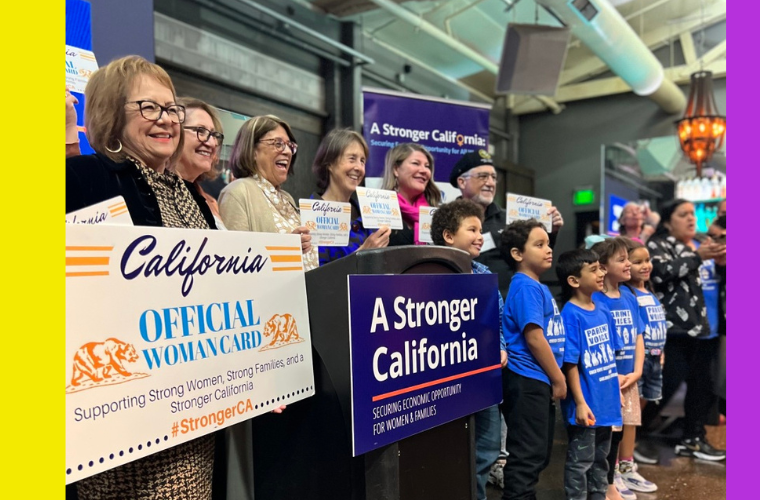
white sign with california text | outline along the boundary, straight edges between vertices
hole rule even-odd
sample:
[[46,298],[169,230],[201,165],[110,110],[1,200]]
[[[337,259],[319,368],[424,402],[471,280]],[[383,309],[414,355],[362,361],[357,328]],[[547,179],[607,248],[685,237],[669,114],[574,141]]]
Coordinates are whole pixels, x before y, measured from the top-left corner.
[[295,235],[174,229],[133,226],[66,224],[66,475],[67,484],[199,437],[313,395],[314,386],[305,281],[299,236]]
[[507,219],[507,224],[517,220],[522,220],[535,219],[543,224],[547,232],[551,233],[552,227],[552,217],[548,212],[552,205],[551,201],[512,193],[507,193],[507,201],[506,205]]
[[66,214],[66,223],[73,224],[104,224],[127,225],[134,225],[130,215],[125,200],[121,195],[110,199]]
[[391,229],[403,229],[403,223],[397,193],[391,190],[376,189],[360,187],[355,188],[361,211],[363,227],[375,229],[384,226],[390,226]]

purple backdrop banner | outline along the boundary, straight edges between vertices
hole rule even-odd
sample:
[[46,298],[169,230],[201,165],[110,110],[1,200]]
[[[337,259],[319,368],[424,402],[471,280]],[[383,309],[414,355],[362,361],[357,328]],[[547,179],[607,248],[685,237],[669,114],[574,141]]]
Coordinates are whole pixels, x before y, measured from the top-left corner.
[[364,89],[363,93],[364,105],[364,126],[363,134],[369,145],[370,150],[366,172],[366,177],[382,177],[384,168],[385,155],[389,149],[400,143],[415,142],[424,145],[433,155],[435,162],[434,181],[447,183],[453,166],[463,154],[481,149],[488,150],[489,125],[490,108],[453,101],[449,102],[422,97],[392,95]]
[[359,455],[499,403],[502,398],[501,372],[499,346],[499,320],[496,275],[451,274],[444,275],[353,275],[348,277],[349,294],[352,403],[353,456]]

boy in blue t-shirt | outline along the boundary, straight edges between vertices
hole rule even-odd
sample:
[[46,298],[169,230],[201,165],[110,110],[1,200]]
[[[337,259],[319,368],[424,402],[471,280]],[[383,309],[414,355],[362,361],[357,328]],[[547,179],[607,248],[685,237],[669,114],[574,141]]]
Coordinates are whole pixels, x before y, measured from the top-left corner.
[[[435,245],[454,247],[469,253],[473,259],[478,257],[484,241],[482,231],[483,208],[472,201],[461,199],[443,205],[437,209],[433,216],[431,226],[431,237]],[[486,485],[491,467],[497,460],[501,446],[501,425],[498,404],[475,413],[476,481],[478,500],[486,500]],[[488,267],[472,260],[472,274],[490,274]],[[503,368],[507,361],[506,343],[500,326],[501,363]],[[496,287],[494,291],[498,297],[500,318],[503,310],[503,300]]]
[[535,488],[541,471],[548,465],[552,447],[555,409],[551,399],[564,399],[567,390],[564,376],[561,370],[565,338],[565,331],[558,307],[547,287],[539,282],[539,277],[552,265],[552,250],[549,245],[549,237],[543,225],[535,219],[513,222],[501,233],[500,250],[510,268],[516,272],[511,282],[504,308],[503,327],[509,362],[503,372],[504,399],[502,409],[508,430],[506,447],[509,457],[504,468],[503,499],[535,498]]
[[565,303],[561,314],[566,333],[566,344],[563,369],[567,378],[569,397],[562,402],[563,416],[568,429],[568,448],[565,469],[565,491],[567,500],[605,500],[609,488],[608,477],[609,466],[607,456],[610,450],[612,427],[622,425],[621,395],[614,352],[621,348],[613,317],[605,306],[594,302],[591,295],[603,289],[605,272],[601,268],[598,255],[591,250],[579,249],[563,253],[558,260],[557,273]]

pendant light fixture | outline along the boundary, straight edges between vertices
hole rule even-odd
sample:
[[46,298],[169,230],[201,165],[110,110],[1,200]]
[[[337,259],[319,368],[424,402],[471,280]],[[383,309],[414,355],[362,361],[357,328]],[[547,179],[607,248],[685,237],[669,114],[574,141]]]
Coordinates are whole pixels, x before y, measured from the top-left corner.
[[713,94],[712,79],[712,72],[701,70],[691,74],[691,86],[686,110],[682,119],[677,121],[679,143],[684,153],[692,163],[696,164],[697,176],[701,176],[702,168],[705,162],[709,161],[715,151],[721,147],[725,136],[726,126],[726,117],[720,114]]

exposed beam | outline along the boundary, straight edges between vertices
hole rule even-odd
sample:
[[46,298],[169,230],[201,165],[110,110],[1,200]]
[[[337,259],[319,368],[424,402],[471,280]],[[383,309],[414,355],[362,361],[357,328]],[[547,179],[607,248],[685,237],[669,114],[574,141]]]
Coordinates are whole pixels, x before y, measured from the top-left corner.
[[478,90],[456,79],[445,74],[423,62],[411,56],[397,48],[381,40],[370,33],[364,31],[364,36],[370,39],[374,43],[378,45],[384,49],[401,57],[412,64],[421,68],[433,74],[442,79],[458,86],[488,103],[493,104],[494,98],[485,94]]
[[[559,87],[555,100],[561,103],[594,98],[630,92],[630,88],[620,77],[613,77]],[[700,61],[698,60],[693,63],[665,69],[665,77],[677,84],[689,84],[691,74],[700,69]],[[702,68],[713,72],[713,78],[726,77],[726,59],[714,59],[708,60],[703,57]],[[527,98],[524,100],[516,103],[513,109],[514,114],[523,114],[547,110],[544,106],[532,99]]]
[[[371,0],[372,2],[424,32],[459,53],[476,63],[492,74],[498,75],[499,69],[498,65],[477,51],[448,35],[442,30],[415,13],[395,3],[391,0]],[[556,113],[563,109],[552,98],[541,96],[540,99]]]
[[[726,5],[722,1],[704,8],[704,21],[701,16],[694,19],[689,19],[677,24],[668,23],[643,34],[642,39],[646,46],[653,50],[666,43],[674,37],[684,33],[689,33],[703,26],[707,26],[726,19]],[[560,86],[580,81],[608,70],[607,66],[602,60],[595,56],[590,56],[574,64],[574,65],[561,73],[560,80]]]
[[681,33],[680,38],[682,50],[684,57],[685,62],[688,64],[693,64],[697,59],[697,55],[692,34],[691,32]]

